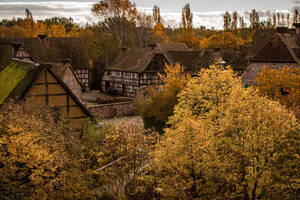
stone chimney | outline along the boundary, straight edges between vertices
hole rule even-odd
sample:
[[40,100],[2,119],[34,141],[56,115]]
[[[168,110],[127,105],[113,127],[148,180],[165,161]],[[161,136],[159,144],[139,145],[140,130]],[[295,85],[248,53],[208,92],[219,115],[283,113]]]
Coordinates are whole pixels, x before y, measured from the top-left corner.
[[300,34],[300,23],[294,23],[293,25],[296,29],[296,34]]

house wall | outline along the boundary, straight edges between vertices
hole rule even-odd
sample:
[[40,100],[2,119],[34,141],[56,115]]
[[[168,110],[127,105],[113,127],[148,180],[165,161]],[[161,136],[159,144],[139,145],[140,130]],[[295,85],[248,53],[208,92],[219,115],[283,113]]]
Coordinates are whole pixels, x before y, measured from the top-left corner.
[[62,79],[64,82],[70,89],[77,98],[82,102],[82,89],[80,84],[74,75],[74,74],[70,68],[68,67],[66,70]]
[[83,120],[88,116],[84,113],[79,106],[69,94],[50,72],[49,70],[45,70],[41,72],[36,80],[25,96],[25,105],[26,109],[38,108],[43,107],[48,107],[52,108],[57,109],[62,116],[69,117],[74,128],[82,129]]
[[89,69],[83,68],[79,69],[75,69],[74,72],[76,76],[80,82],[82,86],[85,90],[89,90]]
[[104,75],[102,79],[102,85],[101,83],[102,91],[106,92],[110,91],[114,92],[119,95],[131,97],[135,96],[138,89],[143,88],[152,85],[162,85],[163,83],[157,73],[163,73],[164,69],[165,63],[168,63],[163,54],[157,54],[148,65],[145,70],[141,73],[136,72],[114,71],[105,71]]
[[291,67],[298,67],[300,66],[296,63],[279,63],[261,62],[253,62],[251,63],[250,63],[245,71],[242,76],[242,80],[244,84],[251,85],[255,84],[255,80],[259,73],[260,72],[262,71],[265,66],[270,67],[276,69],[280,69],[286,66]]

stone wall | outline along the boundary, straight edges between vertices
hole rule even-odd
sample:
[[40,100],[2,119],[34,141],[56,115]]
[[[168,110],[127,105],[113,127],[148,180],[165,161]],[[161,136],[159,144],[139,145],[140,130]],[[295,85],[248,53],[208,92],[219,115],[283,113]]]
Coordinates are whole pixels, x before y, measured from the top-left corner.
[[97,118],[98,117],[106,119],[110,119],[116,117],[126,116],[130,116],[134,114],[134,102],[132,101],[130,102],[113,103],[109,104],[103,104],[92,106],[87,106],[87,108],[93,116]]

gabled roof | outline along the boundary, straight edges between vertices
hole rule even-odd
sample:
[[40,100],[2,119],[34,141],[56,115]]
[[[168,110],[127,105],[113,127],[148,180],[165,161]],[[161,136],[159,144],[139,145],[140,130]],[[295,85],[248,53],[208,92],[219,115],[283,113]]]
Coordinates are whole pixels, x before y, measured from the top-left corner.
[[65,83],[61,79],[61,78],[57,76],[55,72],[53,72],[52,66],[49,64],[36,65],[28,63],[18,61],[14,61],[7,65],[4,70],[0,72],[0,105],[4,103],[8,98],[18,99],[24,97],[29,90],[33,83],[41,72],[47,69],[60,84],[81,109],[88,117],[93,117],[90,113],[82,104]]
[[43,39],[37,38],[23,38],[21,39],[0,39],[0,45],[9,45],[17,47],[24,47],[24,48],[33,60],[34,62],[39,63],[57,63],[70,58],[72,66],[75,68],[73,69],[82,68],[89,68],[89,62],[87,52],[83,44],[80,39],[76,38],[47,38]]
[[253,57],[251,60],[253,62],[273,62],[290,63],[294,63],[296,58],[294,55],[293,48],[296,48],[297,46],[292,36],[277,33],[268,41],[265,44]]
[[296,33],[295,29],[290,29],[280,27],[276,29],[266,30],[258,30],[255,34],[252,45],[248,53],[247,59],[253,62],[257,62],[292,63],[298,63],[300,56],[300,35]]
[[144,71],[155,55],[160,54],[162,54],[170,64],[175,64],[175,63],[172,58],[172,57],[169,53],[169,51],[189,51],[188,47],[185,44],[181,43],[156,43],[147,48],[138,48],[128,49],[120,54],[110,66],[106,67],[106,70],[127,71],[140,73]]
[[251,46],[248,52],[247,59],[250,60],[252,59],[255,54],[257,54],[258,49],[259,50],[265,45],[266,41],[270,40],[274,35],[275,33],[276,35],[276,30],[274,29],[260,29],[256,31],[254,36],[253,39]]

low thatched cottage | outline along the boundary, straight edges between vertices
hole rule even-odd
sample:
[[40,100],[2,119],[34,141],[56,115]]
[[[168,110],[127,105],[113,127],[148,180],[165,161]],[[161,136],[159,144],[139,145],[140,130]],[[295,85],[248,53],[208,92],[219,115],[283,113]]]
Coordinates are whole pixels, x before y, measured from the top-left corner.
[[69,117],[73,126],[78,129],[82,128],[83,120],[88,117],[92,117],[88,110],[84,107],[80,101],[60,77],[55,68],[57,67],[50,64],[40,64],[40,65],[18,61],[13,61],[0,72],[0,105],[3,104],[10,99],[19,99],[24,101],[26,109],[49,107],[55,109],[67,117]]
[[[235,55],[235,51],[231,49],[208,49],[200,51],[194,51],[190,49],[183,43],[159,43],[151,45],[149,48],[142,48],[128,49],[122,52],[110,66],[106,67],[102,81],[102,90],[106,92],[113,92],[113,93],[125,96],[134,97],[137,91],[150,85],[159,85],[163,84],[158,75],[158,73],[164,73],[165,64],[169,64],[173,65],[179,63],[184,66],[186,72],[193,74],[196,74],[202,68],[207,67],[220,59],[225,63],[224,61],[230,61],[231,57]],[[226,56],[226,60],[222,58]]]
[[5,49],[2,54],[0,58],[10,56],[10,59],[17,59],[17,60],[29,62],[37,64],[44,63],[63,63],[69,62],[69,63],[73,69],[76,76],[79,81],[84,89],[88,89],[89,85],[89,61],[87,53],[80,39],[76,38],[49,38],[45,35],[40,35],[36,38],[10,39],[0,39],[0,45],[2,49]]
[[286,66],[291,67],[299,67],[300,53],[300,24],[294,24],[298,30],[280,27],[275,30],[261,30],[256,33],[254,38],[252,47],[249,52],[248,56],[249,64],[242,76],[243,83],[246,85],[250,85],[255,84],[255,80],[261,70],[262,71],[265,66],[273,68],[278,69],[282,68]]

